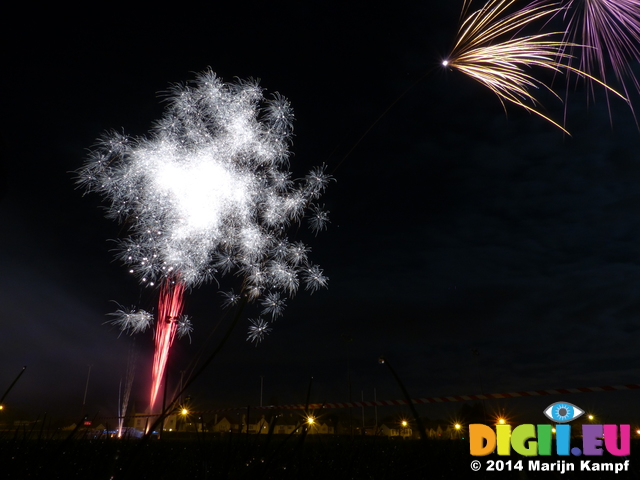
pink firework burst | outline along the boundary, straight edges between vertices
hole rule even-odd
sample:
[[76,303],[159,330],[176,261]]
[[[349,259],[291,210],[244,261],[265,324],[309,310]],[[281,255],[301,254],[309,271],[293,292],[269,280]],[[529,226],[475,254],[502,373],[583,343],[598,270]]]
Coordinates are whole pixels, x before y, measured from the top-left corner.
[[625,95],[628,99],[630,87],[640,91],[640,84],[634,74],[631,64],[640,61],[640,0],[565,0],[563,17],[567,24],[565,40],[571,55],[579,58],[579,69],[597,77],[606,83],[611,75],[620,84]]

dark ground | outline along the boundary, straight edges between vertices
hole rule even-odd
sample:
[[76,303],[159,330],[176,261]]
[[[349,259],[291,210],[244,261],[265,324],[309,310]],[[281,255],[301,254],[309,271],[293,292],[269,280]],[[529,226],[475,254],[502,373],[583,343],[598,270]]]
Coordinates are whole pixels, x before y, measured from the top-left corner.
[[[469,467],[472,460],[467,441],[430,440],[424,443],[418,440],[397,441],[379,437],[318,436],[260,437],[237,434],[224,437],[203,436],[187,439],[167,438],[146,443],[136,440],[90,439],[47,439],[34,435],[30,439],[0,438],[0,479],[140,479],[145,478],[166,479],[343,479],[440,479],[471,478],[475,480],[490,478],[511,479],[564,478],[640,478],[640,471],[631,458],[631,471],[617,474],[610,472],[540,472],[514,471],[485,472],[488,461],[493,460],[514,463],[522,459],[525,465],[529,459],[514,454],[510,457],[478,457],[483,463],[483,471],[473,473]],[[607,455],[594,461],[609,462],[626,460]],[[553,457],[531,457],[542,461],[554,462],[560,458]],[[564,458],[578,467],[579,458]],[[631,452],[640,444],[634,440]]]

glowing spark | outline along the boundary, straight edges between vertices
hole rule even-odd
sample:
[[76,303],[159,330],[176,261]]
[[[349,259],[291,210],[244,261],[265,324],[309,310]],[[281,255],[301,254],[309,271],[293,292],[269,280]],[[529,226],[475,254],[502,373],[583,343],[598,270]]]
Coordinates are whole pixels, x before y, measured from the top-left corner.
[[[463,21],[459,30],[457,40],[448,61],[448,65],[464,73],[484,85],[497,95],[502,103],[510,102],[542,117],[567,133],[566,129],[536,109],[539,103],[529,89],[543,87],[559,98],[549,87],[526,72],[525,68],[538,67],[556,72],[568,71],[597,83],[626,100],[623,96],[589,74],[562,62],[570,57],[564,52],[567,47],[576,46],[562,41],[553,40],[559,33],[542,33],[534,35],[516,36],[524,29],[531,26],[536,21],[557,13],[561,8],[554,5],[548,6],[540,1],[533,2],[524,8],[511,13],[505,13],[516,0],[489,0],[482,8],[469,14]],[[466,15],[472,0],[465,0],[462,15]]]

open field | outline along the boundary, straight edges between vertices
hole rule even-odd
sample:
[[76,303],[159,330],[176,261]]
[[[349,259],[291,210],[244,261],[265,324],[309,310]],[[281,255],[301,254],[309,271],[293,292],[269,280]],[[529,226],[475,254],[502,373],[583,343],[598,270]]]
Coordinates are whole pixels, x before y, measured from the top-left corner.
[[[0,442],[0,478],[13,479],[90,479],[94,480],[155,478],[194,479],[343,479],[349,479],[498,478],[503,479],[558,478],[557,472],[541,472],[523,471],[477,472],[470,471],[470,463],[475,458],[470,456],[467,441],[444,441],[390,440],[385,438],[336,436],[319,437],[291,436],[249,436],[238,434],[221,437],[209,435],[171,436],[146,442],[129,439],[119,440],[111,438],[85,439],[19,438],[3,438]],[[631,446],[630,471],[618,473],[614,478],[640,478],[640,460],[636,465],[633,455],[640,443],[634,440]],[[563,473],[561,478],[612,478],[613,472],[576,472]],[[582,457],[564,457],[567,463],[573,462],[577,469]],[[594,460],[609,462],[626,460],[607,456]],[[555,463],[560,458],[554,456],[536,459]],[[488,460],[501,458],[493,455],[481,459],[485,468]],[[502,457],[505,462],[510,459],[514,462],[524,458],[514,454],[512,458]]]

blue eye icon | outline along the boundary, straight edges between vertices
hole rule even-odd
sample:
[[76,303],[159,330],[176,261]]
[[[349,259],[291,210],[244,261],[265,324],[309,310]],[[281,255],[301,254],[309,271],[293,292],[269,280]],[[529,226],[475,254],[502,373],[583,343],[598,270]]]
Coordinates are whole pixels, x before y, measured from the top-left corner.
[[578,407],[568,402],[556,402],[546,408],[543,413],[551,420],[557,423],[566,423],[574,420],[586,413]]

